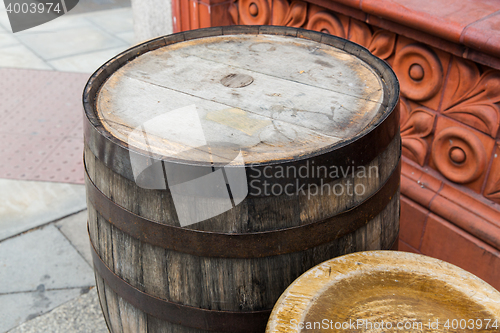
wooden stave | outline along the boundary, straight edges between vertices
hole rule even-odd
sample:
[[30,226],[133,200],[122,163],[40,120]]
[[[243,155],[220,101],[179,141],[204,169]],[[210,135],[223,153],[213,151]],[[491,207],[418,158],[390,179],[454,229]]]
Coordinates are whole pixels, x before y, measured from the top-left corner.
[[[148,322],[153,321],[165,327],[176,328],[181,332],[214,332],[212,331],[199,330],[183,326],[181,331],[179,325],[169,323],[153,317],[145,313],[129,304],[118,295],[110,288],[106,284],[100,275],[96,271],[96,278],[101,306],[106,320],[108,324],[111,328],[110,332],[161,332],[161,330],[124,330],[117,329],[122,325],[118,324],[122,319],[117,315],[122,311],[124,307],[131,309],[130,311],[134,312],[135,320]],[[356,231],[354,236],[351,234],[344,238],[352,237],[359,238],[365,237],[367,226]],[[300,271],[306,270],[315,263],[319,263],[335,255],[330,254],[308,265],[303,267]],[[368,249],[366,247],[360,246],[343,249],[347,252],[355,252]],[[286,283],[291,282],[295,279],[291,278],[284,281],[282,290],[286,289]],[[392,225],[394,231],[399,227],[398,222]],[[381,248],[388,249],[393,245],[387,242],[388,246],[381,246]],[[399,207],[393,211],[398,211],[394,214],[399,216]],[[397,231],[392,237],[397,240]],[[372,224],[372,228],[376,228],[380,226]],[[340,251],[336,253],[339,255],[345,253]],[[112,304],[109,303],[108,299],[112,299]],[[117,229],[112,231],[120,233]],[[342,240],[337,242],[347,243]],[[268,311],[273,307],[269,306]],[[391,226],[387,226],[389,230]]]
[[[259,232],[236,233],[230,232],[207,232],[164,224],[139,216],[115,203],[99,190],[86,173],[87,198],[94,208],[106,220],[122,231],[143,242],[166,249],[198,256],[224,258],[258,258],[278,255],[302,251],[329,242],[357,229],[380,213],[381,209],[386,206],[400,185],[400,162],[389,177],[377,191],[355,206],[325,219],[292,227]],[[308,239],[302,239],[302,234],[309,234]],[[219,244],[221,248],[213,247],[212,244]]]
[[[116,311],[121,312],[124,306],[130,309],[134,312],[134,316],[138,316],[137,321],[145,321],[147,317],[148,324],[151,321],[156,322],[165,327],[177,328],[180,329],[179,325],[168,323],[153,317],[132,306],[125,301],[107,286],[105,282],[97,272],[96,275],[96,279],[99,293],[99,297],[105,318],[109,326],[113,328],[110,332],[161,332],[161,330],[156,331],[154,330],[128,330],[123,331],[116,328],[121,326],[117,323],[122,320],[117,315]],[[193,329],[189,327],[183,326],[182,332],[212,332],[214,331],[209,331]],[[346,248],[347,252],[354,252],[367,249],[363,247],[358,248]],[[365,228],[361,229],[358,229],[355,237],[362,237],[363,232],[366,232]],[[110,298],[113,299],[113,304],[108,304],[110,303],[106,300]],[[393,245],[389,243],[385,249],[388,249]],[[398,227],[398,223],[394,225],[394,231]],[[301,269],[306,271],[309,265]],[[294,280],[289,278],[288,282],[292,282]],[[118,307],[116,302],[120,302],[120,306]],[[394,236],[397,240],[397,232]],[[325,256],[325,259],[332,256]],[[287,286],[283,286],[283,291]],[[338,252],[339,255],[344,252]],[[114,309],[107,310],[113,307]],[[268,310],[270,311],[271,305]],[[320,259],[319,262],[324,259]],[[394,210],[399,210],[399,208]]]
[[[298,28],[271,26],[229,26],[193,30],[157,38],[138,45],[118,55],[99,68],[90,78],[84,90],[83,98],[84,112],[84,137],[95,156],[97,156],[116,172],[133,181],[134,177],[130,163],[130,155],[134,155],[134,159],[161,160],[168,163],[184,164],[202,168],[208,167],[202,163],[194,163],[163,156],[158,156],[134,147],[129,147],[128,144],[114,137],[104,129],[94,111],[96,107],[96,96],[107,78],[129,61],[142,54],[156,49],[163,46],[199,38],[232,34],[265,34],[290,36],[307,39],[333,46],[354,55],[367,63],[386,82],[382,106],[387,109],[372,121],[362,132],[350,139],[324,148],[310,156],[297,156],[290,160],[279,161],[297,167],[301,166],[304,161],[314,159],[317,165],[337,165],[343,167],[349,165],[349,156],[361,151],[354,160],[357,165],[364,165],[372,160],[376,156],[383,151],[396,134],[396,129],[399,125],[399,112],[393,112],[398,109],[399,91],[399,85],[395,74],[387,63],[373,56],[367,49],[360,45],[338,37],[322,33]],[[262,169],[267,166],[272,166],[274,162],[264,162],[253,165],[252,169]],[[254,170],[246,168],[247,175]]]
[[[294,277],[297,277],[302,272],[308,268],[312,267],[313,263],[318,263],[330,258],[330,257],[339,255],[355,251],[365,250],[370,249],[364,246],[356,247],[357,246],[348,248],[345,244],[343,245],[346,247],[345,251],[337,251],[336,253],[327,255],[320,258],[306,266],[298,270]],[[399,206],[399,198],[397,194],[393,199],[392,204],[397,200],[397,208],[392,208],[392,210],[396,215],[393,216],[393,221],[395,224],[386,228],[385,232],[390,232],[392,226],[394,233],[390,236],[394,236],[390,239],[393,241],[396,239],[397,235],[398,226]],[[95,237],[96,233],[95,230],[97,226],[96,220],[91,218],[91,216],[95,216],[97,212],[93,211],[91,205],[89,205],[89,221],[92,229],[94,229],[94,232],[91,231],[91,240],[101,239],[100,240],[106,239],[110,239],[107,232],[101,233],[101,237]],[[113,239],[120,239],[127,238],[127,236],[117,229],[112,226],[107,222],[103,221],[100,221],[100,225],[105,229],[103,230],[108,230],[115,235]],[[110,252],[113,251],[109,247],[105,249],[101,249],[99,255],[103,257],[104,260],[108,259],[107,260],[108,265],[112,264],[118,264],[119,259],[112,262],[112,256],[110,256]],[[113,301],[116,308],[118,303],[122,307],[129,306],[129,310],[130,309],[134,308],[129,305],[123,305],[127,302],[115,295],[117,300],[120,300],[119,303]],[[383,248],[388,249],[392,246],[392,242],[387,241],[386,244],[382,244],[379,246],[375,246],[373,249]],[[288,280],[283,279],[283,286],[280,287],[281,291],[285,289],[287,285],[293,281],[293,277],[292,279]],[[110,326],[120,326],[117,324],[118,320],[115,314],[115,319],[109,320],[108,318],[108,322],[110,322]],[[143,313],[139,310],[135,309],[136,313],[142,313],[141,318],[150,318],[146,320],[152,320],[158,322],[156,319],[152,319],[147,315]],[[362,230],[368,228],[367,226],[362,229],[358,229],[355,233],[356,233],[358,238],[364,236],[358,236],[364,233]],[[101,285],[101,289],[107,290],[105,286],[105,282],[103,280],[97,284]],[[399,143],[399,137],[395,142],[397,143],[397,147],[394,147],[393,150],[399,151],[400,148]],[[87,148],[86,153],[86,161],[90,162],[88,156],[90,155],[90,151]],[[111,305],[105,304],[103,306],[103,310],[106,314],[106,310]],[[272,308],[272,305],[274,300],[268,302],[268,309]],[[101,300],[105,300],[103,292],[100,293]],[[114,293],[110,290],[105,292],[113,295]],[[317,248],[310,252],[318,251],[316,252],[322,251]],[[382,156],[381,160],[386,160],[386,156]],[[351,234],[343,238],[349,238],[353,234]],[[151,251],[163,251],[158,249],[155,250],[151,249]],[[109,314],[105,317],[112,317],[114,316]],[[187,329],[185,330],[190,332],[193,330],[185,328]],[[112,242],[108,242],[106,243],[117,245]],[[335,243],[341,243],[345,241],[338,241]],[[274,298],[278,299],[276,298],[279,296],[279,292]],[[95,156],[91,156],[97,161],[98,161]],[[115,174],[114,176],[120,178],[120,176]],[[97,273],[98,282],[100,278]],[[175,325],[168,325],[174,327],[178,327]],[[394,155],[399,157],[399,153]],[[387,206],[384,212],[388,210]],[[198,332],[198,329],[192,332]],[[136,285],[136,287],[140,287],[140,285]],[[126,280],[128,279],[122,276]],[[366,235],[363,237],[367,237]],[[132,239],[131,237],[128,238]]]
[[[225,28],[204,29],[206,31],[194,31],[183,35],[182,40],[193,38],[203,37],[211,34],[216,35],[226,32],[227,34],[238,33],[271,33],[282,34],[294,36],[301,34],[307,38],[319,41],[330,39],[336,45],[339,43],[362,56],[371,57],[368,51],[364,50],[358,46],[354,47],[347,41],[342,40],[335,37],[299,29],[275,27],[231,27]],[[127,178],[127,174],[123,172],[123,167],[125,159],[116,159],[114,155],[108,152],[117,151],[128,154],[128,148],[123,146],[123,143],[114,141],[113,138],[106,135],[98,130],[98,126],[89,116],[86,128],[86,147],[87,153],[97,156],[109,167]],[[98,83],[98,75],[104,73],[108,75],[122,65],[117,57],[115,63],[107,67],[103,67],[94,74],[87,86],[84,96],[84,107],[88,117],[89,112],[92,108],[92,89],[98,88],[102,82]],[[143,323],[143,328],[145,320],[153,325],[159,322],[145,314],[140,315],[140,311],[132,308],[118,296],[112,298],[113,292],[105,287],[105,283],[96,273],[96,278],[98,282],[98,288],[100,291],[100,299],[106,299],[104,295],[109,293],[113,304],[120,304],[121,309],[129,309],[124,311],[131,311],[139,313],[139,317],[138,321]],[[143,44],[131,50],[124,52],[129,54],[134,53],[137,55],[158,46],[163,45],[164,41],[160,38],[149,44]],[[119,324],[115,315],[110,315],[106,310],[109,304],[104,304],[103,307],[107,321],[111,326],[120,327],[124,325]],[[112,259],[113,248],[104,248],[101,251],[104,258],[110,263],[120,263]],[[113,230],[115,235],[113,239],[119,239],[125,237],[119,234],[120,230],[114,230],[112,226],[105,226],[106,221],[101,221],[100,224],[104,230]],[[95,222],[94,227],[91,227],[91,239],[93,232],[95,238],[98,221],[95,211],[91,213],[89,205],[89,218],[92,213],[96,217],[91,224]],[[172,324],[172,331],[188,331],[199,332],[199,330],[191,330],[187,328],[179,328]],[[399,211],[399,199],[396,195],[391,203],[393,205],[397,197],[397,209],[392,206],[392,212]],[[102,239],[109,239],[111,233],[104,231]],[[101,153],[99,143],[104,145],[105,150],[105,154]],[[395,136],[392,141],[400,141],[399,134],[394,134]],[[392,97],[397,99],[397,90],[395,95],[393,91]],[[346,142],[344,146],[348,146],[354,142]],[[389,115],[394,115],[398,116],[397,112],[389,113]],[[129,328],[129,331],[140,331],[140,330]],[[392,221],[397,223],[397,217]],[[180,38],[180,34],[173,38]],[[382,66],[382,71],[387,69]],[[92,222],[91,217],[88,222]],[[392,101],[395,106],[394,98]]]

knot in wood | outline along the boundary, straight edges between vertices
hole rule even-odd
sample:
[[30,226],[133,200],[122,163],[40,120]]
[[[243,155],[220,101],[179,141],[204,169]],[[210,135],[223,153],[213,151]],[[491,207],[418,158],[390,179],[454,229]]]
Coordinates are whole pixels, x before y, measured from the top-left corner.
[[244,87],[250,85],[253,81],[254,80],[251,76],[243,74],[237,74],[233,73],[228,75],[221,79],[220,83],[227,87],[232,88],[239,88]]

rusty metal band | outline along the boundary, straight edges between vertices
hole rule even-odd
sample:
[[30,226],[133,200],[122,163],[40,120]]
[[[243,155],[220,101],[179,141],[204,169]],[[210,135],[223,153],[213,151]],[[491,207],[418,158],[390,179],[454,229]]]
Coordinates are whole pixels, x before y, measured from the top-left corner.
[[325,220],[288,228],[262,232],[244,233],[221,233],[202,231],[162,224],[137,215],[115,203],[100,191],[91,180],[86,171],[87,196],[91,204],[104,219],[122,231],[141,241],[167,249],[198,256],[207,257],[234,258],[255,258],[273,256],[302,251],[330,242],[356,230],[369,222],[385,209],[399,189],[401,160],[386,181],[377,191],[358,205]]
[[[135,181],[131,161],[131,155],[134,161],[145,160],[161,160],[165,163],[183,164],[191,167],[208,168],[213,166],[200,163],[178,160],[172,157],[159,156],[143,151],[136,147],[129,147],[127,143],[112,136],[102,125],[96,114],[96,101],[100,88],[108,78],[122,66],[142,54],[164,46],[199,38],[231,34],[265,34],[291,36],[311,40],[336,47],[358,57],[367,63],[382,79],[384,86],[384,97],[381,106],[380,116],[355,137],[337,144],[319,150],[309,155],[298,156],[285,160],[280,160],[278,164],[272,161],[256,164],[246,170],[248,180],[261,179],[264,168],[273,168],[277,166],[285,168],[292,167],[299,168],[310,162],[316,166],[356,167],[369,164],[373,159],[381,154],[399,133],[399,114],[397,106],[399,97],[399,86],[396,76],[388,64],[372,55],[366,48],[341,38],[327,34],[298,28],[270,26],[230,26],[199,29],[161,37],[136,46],[122,53],[110,60],[95,72],[88,81],[84,91],[83,100],[85,114],[84,119],[84,131],[85,143],[93,154],[110,169],[131,181]],[[322,179],[298,179],[301,186],[302,182],[318,184]],[[290,179],[284,177],[273,181],[278,184],[290,184]],[[262,181],[256,183],[262,185]],[[323,179],[328,181],[332,179]]]
[[91,249],[94,267],[100,276],[112,290],[126,301],[135,307],[148,314],[159,319],[175,324],[202,330],[224,332],[232,332],[247,333],[264,332],[271,310],[251,311],[243,312],[211,310],[184,305],[168,301],[148,294],[134,287],[113,272],[103,261],[98,254],[91,239]]

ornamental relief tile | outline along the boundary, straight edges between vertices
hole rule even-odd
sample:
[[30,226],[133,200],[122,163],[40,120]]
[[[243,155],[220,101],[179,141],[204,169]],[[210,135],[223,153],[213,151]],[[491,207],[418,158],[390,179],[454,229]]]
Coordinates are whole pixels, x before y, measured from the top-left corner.
[[355,19],[302,1],[270,0],[235,0],[229,10],[234,23],[254,25],[283,25],[304,28],[331,34],[348,39],[364,46],[373,54],[385,60],[391,65],[399,80],[401,91],[400,107],[403,154],[421,166],[428,165],[435,169],[452,182],[466,186],[480,193],[484,190],[484,196],[496,202],[500,202],[500,175],[489,174],[487,182],[485,180],[490,164],[493,164],[492,172],[500,173],[500,158],[493,159],[492,149],[499,134],[500,120],[500,71],[480,68],[477,64],[388,31],[377,28]]
[[412,109],[411,105],[405,97],[401,96],[400,99],[400,117],[402,145],[403,154],[423,167],[429,150],[430,142],[430,136],[433,130],[435,119],[436,118],[435,113],[423,107],[418,106]]
[[295,27],[301,27],[305,24],[308,3],[301,1],[293,1],[289,2],[285,0],[239,0],[233,2],[229,8],[229,12],[234,23],[245,25],[279,25]]
[[449,64],[451,56],[447,53],[436,49],[402,36],[398,36],[395,51],[395,56],[392,65],[400,83],[401,95],[412,101],[436,111],[438,111],[445,86],[445,79],[448,73]]
[[487,198],[495,202],[500,204],[500,142],[497,142],[494,153],[492,159],[492,165],[489,174],[489,178],[486,184],[484,195]]
[[451,181],[465,186],[480,194],[481,192],[489,166],[491,157],[495,143],[493,139],[479,131],[471,129],[460,122],[441,115],[437,118],[436,127],[431,149],[431,157],[428,165],[437,170],[444,176]]
[[446,89],[443,97],[442,110],[442,114],[459,121],[489,135],[494,138],[497,136],[500,120],[500,110],[499,106],[500,98],[500,72],[495,70],[488,69],[482,73],[476,64],[467,60],[454,57],[451,63]]

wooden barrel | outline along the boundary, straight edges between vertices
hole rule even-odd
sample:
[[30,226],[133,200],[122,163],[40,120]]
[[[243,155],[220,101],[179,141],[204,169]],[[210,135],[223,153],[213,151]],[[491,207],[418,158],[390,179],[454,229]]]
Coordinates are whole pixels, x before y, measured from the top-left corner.
[[357,251],[372,249],[390,249],[397,239],[399,224],[400,139],[397,106],[399,92],[396,77],[386,63],[376,58],[361,46],[330,35],[295,28],[238,26],[196,30],[154,39],[124,52],[103,65],[90,79],[84,91],[85,125],[85,160],[89,229],[99,296],[106,321],[111,332],[263,332],[274,303],[290,283],[308,269],[330,258]]
[[274,307],[265,333],[332,332],[498,332],[500,327],[500,293],[491,286],[472,274],[458,267],[443,261],[422,255],[395,251],[368,251],[350,254],[329,260],[309,270],[292,283],[282,295]]

